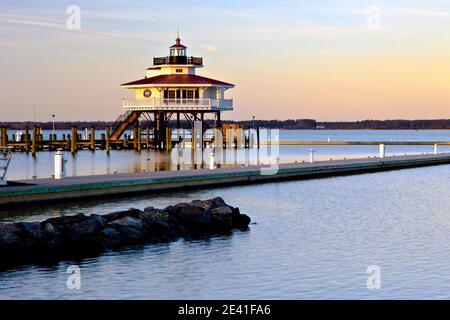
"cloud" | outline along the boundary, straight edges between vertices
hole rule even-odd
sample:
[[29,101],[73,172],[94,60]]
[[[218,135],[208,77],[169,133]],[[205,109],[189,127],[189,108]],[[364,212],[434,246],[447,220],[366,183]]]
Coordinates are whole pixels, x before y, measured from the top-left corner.
[[25,19],[5,19],[4,21],[8,23],[24,25],[36,27],[44,27],[62,30],[66,29],[65,25],[55,23],[51,22],[42,21]]
[[203,49],[208,52],[209,52],[213,53],[218,52],[218,48],[216,46],[209,44],[202,44],[201,47]]
[[446,18],[450,17],[450,12],[446,11],[428,10],[419,9],[415,8],[399,8],[391,10],[394,13],[417,16],[436,17],[441,17]]

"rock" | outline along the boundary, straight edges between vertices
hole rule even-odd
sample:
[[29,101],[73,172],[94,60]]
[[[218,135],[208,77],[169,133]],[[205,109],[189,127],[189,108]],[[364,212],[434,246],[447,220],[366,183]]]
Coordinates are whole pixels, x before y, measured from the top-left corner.
[[208,211],[215,208],[223,206],[227,206],[226,205],[225,201],[221,198],[219,197],[215,197],[217,198],[214,198],[202,201],[200,200],[193,200],[191,203],[192,206],[198,206],[203,208]]
[[120,246],[123,241],[122,236],[121,238],[120,232],[113,228],[109,227],[108,227],[101,231],[99,237],[103,247],[106,249],[112,249],[120,247]]
[[55,227],[59,227],[70,224],[82,222],[88,218],[86,215],[80,213],[80,214],[75,215],[71,216],[64,216],[53,218],[48,219],[40,223],[43,225],[47,223],[51,224]]
[[136,240],[140,239],[144,237],[148,227],[142,220],[132,217],[128,216],[120,219],[115,220],[109,223],[108,226],[113,228],[117,230],[123,238],[130,240]]
[[237,228],[241,229],[249,227],[248,226],[251,222],[251,218],[248,216],[244,214],[241,214],[239,208],[234,208],[233,211],[232,215],[233,217],[233,228]]
[[101,216],[109,222],[111,222],[115,220],[118,220],[125,217],[130,217],[139,218],[139,217],[142,213],[142,211],[138,209],[131,208],[128,210],[124,211],[120,211],[107,214]]
[[215,208],[210,211],[211,215],[213,218],[216,225],[222,227],[231,229],[233,226],[233,210],[231,207],[227,206],[221,206]]
[[91,242],[96,240],[96,236],[103,230],[107,223],[106,219],[98,215],[92,215],[83,221],[66,226],[61,231],[65,240],[75,243],[78,242]]
[[182,203],[162,209],[147,207],[142,211],[138,209],[132,209],[110,213],[102,216],[95,214],[88,216],[81,214],[51,218],[41,222],[25,222],[0,224],[0,265],[7,264],[13,261],[20,261],[28,259],[38,259],[46,257],[56,260],[63,256],[80,256],[140,243],[168,241],[181,237],[192,237],[215,234],[226,234],[234,228],[246,229],[251,221],[249,217],[240,213],[239,209],[228,206],[222,198],[219,197],[203,201],[197,199],[189,203]]
[[19,225],[15,223],[7,223],[3,224],[0,224],[0,246],[5,246],[20,245],[21,239],[20,235],[21,229]]

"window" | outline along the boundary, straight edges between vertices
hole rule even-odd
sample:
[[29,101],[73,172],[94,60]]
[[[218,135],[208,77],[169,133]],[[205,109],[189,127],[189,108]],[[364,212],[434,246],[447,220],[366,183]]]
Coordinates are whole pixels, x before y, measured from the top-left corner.
[[189,99],[194,99],[194,90],[187,90],[186,93],[186,98]]
[[183,69],[176,69],[177,74],[178,73],[182,73],[183,71]]
[[168,98],[171,99],[175,99],[176,95],[176,90],[169,90],[168,93]]

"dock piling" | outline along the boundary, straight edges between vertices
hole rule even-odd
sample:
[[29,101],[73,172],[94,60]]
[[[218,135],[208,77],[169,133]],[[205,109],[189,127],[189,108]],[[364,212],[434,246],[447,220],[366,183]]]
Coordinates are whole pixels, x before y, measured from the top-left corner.
[[95,128],[91,128],[90,145],[90,147],[91,151],[95,151]]
[[380,144],[379,147],[379,156],[381,159],[385,158],[385,146],[384,144]]
[[71,153],[74,155],[76,153],[77,149],[77,144],[78,136],[77,129],[76,127],[72,127],[71,142]]
[[32,131],[32,156],[34,157],[36,156],[37,146],[37,140],[36,142],[37,136],[37,130],[36,126],[33,126]]
[[105,145],[106,153],[109,154],[110,148],[110,128],[111,127],[107,126],[106,131],[106,141]]

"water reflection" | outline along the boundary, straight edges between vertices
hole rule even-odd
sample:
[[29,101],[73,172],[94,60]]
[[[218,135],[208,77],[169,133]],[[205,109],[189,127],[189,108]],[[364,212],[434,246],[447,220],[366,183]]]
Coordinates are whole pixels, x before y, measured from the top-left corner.
[[[65,157],[68,161],[67,170],[67,176],[76,176],[133,172],[143,172],[173,170],[182,170],[202,168],[211,168],[211,149],[207,148],[197,156],[199,149],[194,152],[185,152],[182,156],[183,161],[174,161],[173,156],[176,150],[166,151],[144,150],[140,153],[130,150],[112,150],[109,156],[103,151],[79,151],[74,157],[69,153],[65,153]],[[278,150],[266,149],[234,150],[218,150],[214,152],[215,168],[242,165],[249,165],[271,163],[278,161],[282,163],[308,161],[310,149],[314,149],[316,160],[363,158],[372,157],[378,155],[378,146],[280,146]],[[364,141],[417,140],[440,141],[450,140],[450,130],[424,131],[417,132],[413,131],[340,131],[281,131],[281,140],[303,140],[326,141],[330,135],[333,141],[357,140]],[[21,153],[14,153],[7,178],[11,180],[38,178],[50,178],[53,173],[53,152],[39,152],[36,158],[32,158],[31,154]],[[433,153],[433,146],[387,146],[386,155],[395,155],[426,153]],[[439,146],[439,152],[450,152],[450,146]]]

